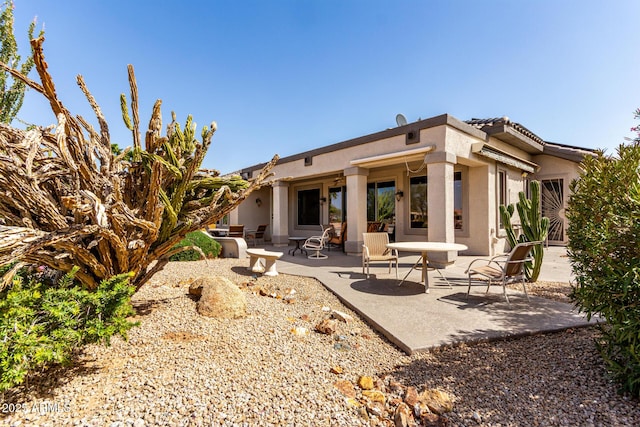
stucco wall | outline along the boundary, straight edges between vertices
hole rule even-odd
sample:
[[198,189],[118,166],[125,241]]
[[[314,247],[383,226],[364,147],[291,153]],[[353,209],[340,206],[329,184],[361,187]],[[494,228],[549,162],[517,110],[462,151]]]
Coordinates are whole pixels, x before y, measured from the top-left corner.
[[[259,224],[271,224],[271,187],[264,187],[251,193],[247,199],[241,204],[241,208],[236,209],[231,217],[235,222],[231,224],[244,224],[245,230],[255,230]],[[267,227],[265,235],[266,240],[269,240],[272,232],[271,227]],[[256,204],[256,199],[260,199],[260,205]]]
[[[319,226],[297,226],[297,192],[306,189],[320,189],[320,196],[327,199],[321,206],[320,224],[329,223],[329,188],[347,185],[348,180],[355,186],[346,192],[351,201],[353,188],[366,189],[366,183],[378,181],[394,181],[397,189],[403,191],[404,195],[396,204],[396,239],[405,241],[431,239],[450,241],[452,233],[456,242],[468,245],[468,255],[491,255],[502,252],[505,247],[505,232],[500,229],[499,210],[498,174],[502,171],[506,177],[505,204],[518,202],[518,193],[524,190],[525,178],[520,169],[473,152],[474,144],[487,144],[515,158],[516,162],[535,163],[541,166],[543,173],[528,178],[542,179],[562,177],[567,185],[578,175],[578,164],[551,156],[536,154],[537,147],[526,148],[529,152],[487,135],[456,120],[442,124],[442,118],[438,118],[437,123],[419,130],[419,138],[410,141],[404,133],[389,136],[392,130],[364,137],[364,142],[353,140],[294,156],[274,167],[275,178],[287,183],[279,195],[287,194],[288,204],[287,217],[280,222],[281,235],[275,236],[281,244],[287,244],[287,236],[307,236],[320,234]],[[429,212],[440,227],[451,227],[452,185],[452,172],[462,172],[463,229],[459,230],[441,230],[411,229],[410,224],[410,177],[422,174],[429,176],[429,171],[442,171],[444,179],[432,174],[429,180]],[[262,223],[271,223],[271,187],[265,187],[248,198],[231,218],[233,223],[243,223],[250,229]],[[357,197],[356,209],[348,209],[349,221],[363,221],[362,209],[366,209],[366,195]],[[403,157],[404,152],[434,146],[427,154],[415,154]],[[361,224],[354,228],[349,224],[349,232],[357,240]],[[352,175],[344,177],[357,168],[357,180]],[[256,198],[262,199],[262,206],[258,207],[255,202]],[[445,208],[440,209],[435,202],[444,203]],[[360,248],[356,240],[349,247]],[[372,157],[389,154],[382,160]],[[424,160],[428,165],[421,169]],[[517,213],[513,221],[518,222]]]

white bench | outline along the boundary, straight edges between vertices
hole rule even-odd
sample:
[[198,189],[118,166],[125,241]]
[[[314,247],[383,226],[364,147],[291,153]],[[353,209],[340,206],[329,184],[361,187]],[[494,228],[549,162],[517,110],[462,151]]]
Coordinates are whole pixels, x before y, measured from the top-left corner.
[[221,256],[225,258],[246,258],[246,254],[247,246],[246,242],[243,238],[229,237],[217,237],[209,235],[222,246],[222,252]]
[[[254,272],[258,273],[258,272],[262,273],[266,276],[277,276],[278,274],[276,267],[276,260],[283,256],[283,252],[273,252],[262,249],[247,249],[246,252],[250,258],[250,263],[248,269]],[[262,266],[260,259],[264,259],[266,265]]]

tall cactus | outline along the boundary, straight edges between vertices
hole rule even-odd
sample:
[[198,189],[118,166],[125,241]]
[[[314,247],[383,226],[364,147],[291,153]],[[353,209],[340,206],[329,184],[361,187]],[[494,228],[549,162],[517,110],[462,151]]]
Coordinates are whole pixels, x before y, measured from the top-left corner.
[[[523,191],[519,193],[519,202],[515,205],[520,218],[520,222],[522,229],[522,234],[516,240],[516,234],[511,223],[511,218],[514,212],[514,204],[500,206],[500,213],[505,229],[507,236],[507,240],[512,248],[519,243],[527,241],[538,241],[543,242],[547,237],[549,226],[549,219],[542,216],[540,204],[540,182],[535,180],[530,182],[529,186],[531,195],[531,199],[527,199]],[[535,246],[532,250],[533,261],[525,263],[525,275],[528,281],[533,282],[537,281],[539,276],[544,253],[542,244]]]

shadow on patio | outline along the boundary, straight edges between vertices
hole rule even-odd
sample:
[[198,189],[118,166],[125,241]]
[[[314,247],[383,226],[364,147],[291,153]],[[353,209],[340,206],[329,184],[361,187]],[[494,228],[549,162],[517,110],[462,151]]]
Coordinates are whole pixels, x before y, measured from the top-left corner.
[[[387,266],[382,264],[372,267],[369,280],[362,272],[361,258],[330,251],[329,258],[321,260],[311,260],[301,256],[291,256],[286,253],[278,262],[278,270],[282,273],[312,277],[317,279],[399,348],[408,353],[467,342],[486,341],[589,325],[586,318],[577,312],[572,305],[548,299],[531,296],[528,303],[522,291],[507,290],[512,304],[507,303],[502,295],[502,287],[495,286],[485,295],[485,286],[473,286],[470,295],[467,299],[467,283],[464,270],[473,257],[460,257],[455,265],[442,271],[449,282],[453,285],[453,290],[435,273],[430,271],[430,293],[424,293],[425,287],[420,281],[420,271],[414,271],[400,287],[393,271],[389,275]],[[564,254],[564,248],[548,248],[541,276],[542,280],[570,281],[570,270],[568,260]],[[409,255],[400,259],[399,278],[403,277],[416,260]],[[267,250],[283,250],[271,247]],[[543,274],[546,266],[549,273]]]

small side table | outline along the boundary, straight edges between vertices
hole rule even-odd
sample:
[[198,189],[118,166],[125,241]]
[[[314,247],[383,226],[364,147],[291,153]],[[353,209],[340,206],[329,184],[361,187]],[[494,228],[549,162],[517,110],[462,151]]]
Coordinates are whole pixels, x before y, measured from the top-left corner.
[[293,256],[295,256],[295,252],[297,251],[304,252],[305,255],[308,255],[307,250],[303,248],[300,246],[302,241],[303,242],[307,240],[307,238],[305,237],[290,237],[288,238],[290,242],[295,242],[296,246],[296,247],[289,250],[288,253]]

